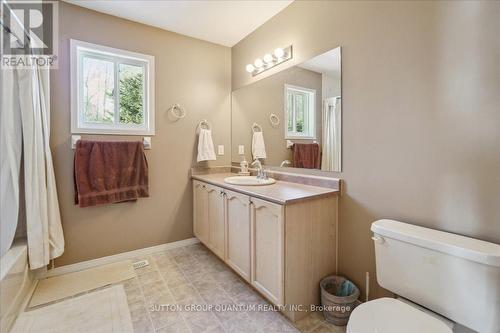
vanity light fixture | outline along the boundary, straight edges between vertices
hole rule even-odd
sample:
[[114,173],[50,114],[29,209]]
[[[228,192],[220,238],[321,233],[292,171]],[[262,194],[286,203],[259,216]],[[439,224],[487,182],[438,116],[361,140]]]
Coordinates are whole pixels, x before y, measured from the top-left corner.
[[254,61],[254,65],[257,69],[263,67],[264,65],[263,61],[259,58],[258,58]]
[[246,71],[250,73],[252,73],[255,69],[255,68],[252,64],[248,64],[246,67]]
[[284,50],[281,48],[276,48],[274,51],[274,55],[279,59],[283,58],[283,57],[285,54]]
[[275,59],[270,53],[264,55],[263,59],[266,64],[271,64],[274,60]]
[[271,53],[265,54],[262,59],[260,58],[255,59],[254,64],[246,64],[246,71],[254,76],[255,76],[271,68],[288,60],[292,59],[293,55],[292,49],[292,45],[285,48],[276,48],[271,55]]

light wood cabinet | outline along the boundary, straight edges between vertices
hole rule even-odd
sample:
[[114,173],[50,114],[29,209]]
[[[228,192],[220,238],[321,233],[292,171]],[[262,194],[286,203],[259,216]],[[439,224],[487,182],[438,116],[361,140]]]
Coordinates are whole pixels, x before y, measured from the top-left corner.
[[291,202],[282,205],[227,189],[222,187],[194,180],[193,184],[194,206],[194,235],[236,272],[272,303],[276,305],[285,305],[283,312],[291,321],[296,321],[306,316],[310,306],[320,304],[320,294],[319,283],[322,278],[335,273],[336,261],[338,198],[336,194]]
[[224,199],[225,193],[221,188],[211,185],[207,185],[207,206],[208,214],[207,212],[209,230],[208,247],[218,256],[223,260],[225,260],[225,226],[224,205],[225,207]]
[[284,206],[251,197],[252,253],[251,259],[252,265],[251,284],[276,305],[283,305],[284,300]]
[[223,260],[225,259],[225,227],[224,204],[224,191],[218,187],[197,181],[193,182],[193,208],[194,232],[195,236],[218,256]]
[[320,305],[320,293],[319,282],[325,277],[335,273],[336,261],[336,247],[337,241],[336,229],[338,209],[338,197],[334,196],[308,200],[285,206],[285,302],[288,306],[284,314],[293,321],[299,320],[308,314],[303,311],[292,311],[290,307],[302,306],[307,309],[312,304]]
[[226,218],[227,244],[226,263],[242,276],[245,280],[250,281],[251,256],[251,240],[250,207],[250,201],[248,196],[236,192],[225,190],[226,194]]
[[194,226],[193,227],[195,236],[203,243],[208,244],[209,242],[209,229],[207,212],[208,208],[208,198],[207,185],[203,183],[198,181],[193,181],[193,196],[194,214],[193,213]]

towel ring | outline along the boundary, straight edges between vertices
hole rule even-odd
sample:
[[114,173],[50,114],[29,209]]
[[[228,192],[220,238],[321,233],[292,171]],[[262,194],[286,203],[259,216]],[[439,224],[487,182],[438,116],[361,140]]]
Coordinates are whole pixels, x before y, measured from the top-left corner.
[[184,118],[186,116],[186,112],[184,108],[179,104],[174,104],[173,106],[169,108],[169,110],[173,117],[177,120]]
[[205,128],[209,130],[211,129],[211,126],[209,122],[205,119],[202,120],[198,123],[197,130],[200,129],[204,128],[203,127],[203,126],[207,127]]
[[270,122],[272,127],[274,127],[274,128],[278,127],[280,123],[280,119],[279,118],[276,114],[272,113],[271,113],[269,117]]
[[259,124],[255,123],[253,123],[252,127],[252,131],[253,133],[257,132],[255,131],[256,127],[260,132],[262,132],[262,128]]

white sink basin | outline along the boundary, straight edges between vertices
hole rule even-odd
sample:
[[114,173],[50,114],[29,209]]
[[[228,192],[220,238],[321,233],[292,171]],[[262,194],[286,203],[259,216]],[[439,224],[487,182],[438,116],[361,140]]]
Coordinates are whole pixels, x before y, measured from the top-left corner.
[[229,184],[237,185],[250,186],[256,186],[269,185],[273,184],[277,181],[276,180],[272,178],[265,179],[259,179],[258,180],[256,176],[235,176],[231,177],[228,177],[224,179],[225,182]]

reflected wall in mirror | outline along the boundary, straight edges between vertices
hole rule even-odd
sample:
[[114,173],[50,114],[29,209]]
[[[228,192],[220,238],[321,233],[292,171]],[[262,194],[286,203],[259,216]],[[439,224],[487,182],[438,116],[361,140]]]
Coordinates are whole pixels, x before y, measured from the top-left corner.
[[244,159],[250,162],[258,157],[264,165],[275,167],[289,167],[341,172],[341,118],[341,48],[338,47],[302,63],[232,92],[232,163],[239,163]]

